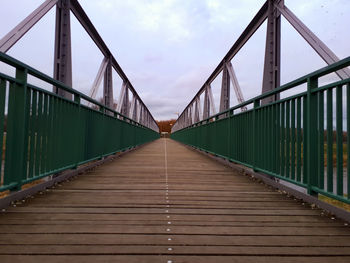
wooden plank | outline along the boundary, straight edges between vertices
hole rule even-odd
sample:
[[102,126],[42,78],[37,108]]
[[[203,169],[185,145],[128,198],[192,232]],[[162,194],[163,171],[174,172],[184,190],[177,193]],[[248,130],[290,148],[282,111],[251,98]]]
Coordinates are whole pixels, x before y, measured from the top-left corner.
[[192,263],[230,263],[234,262],[241,263],[272,263],[270,262],[283,263],[308,262],[309,263],[348,263],[350,260],[350,256],[321,256],[317,257],[303,256],[292,256],[288,257],[284,256],[223,256],[220,255],[212,256],[204,255],[206,256],[175,256],[168,253],[171,255],[159,255],[155,256],[139,255],[94,255],[96,256],[86,255],[82,256],[76,255],[67,255],[53,256],[37,255],[3,256],[1,261],[5,263],[22,262],[30,263],[45,262],[55,263],[70,262],[80,263],[93,262],[117,262],[140,263],[161,263],[168,262],[185,263],[191,262]]
[[249,177],[239,174],[224,166],[169,139],[161,139],[74,179],[60,184],[51,189],[26,200],[16,202],[15,207],[11,207],[0,213],[0,262],[36,262],[44,260],[51,262],[104,262],[108,261],[123,262],[237,262],[350,262],[350,229],[343,221],[326,216],[321,209],[313,209],[299,201],[283,194]]

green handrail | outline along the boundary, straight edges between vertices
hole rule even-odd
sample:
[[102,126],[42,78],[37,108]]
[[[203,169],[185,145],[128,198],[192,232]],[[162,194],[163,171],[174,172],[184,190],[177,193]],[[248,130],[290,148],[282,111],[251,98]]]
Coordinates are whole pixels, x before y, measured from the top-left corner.
[[[350,56],[340,61],[297,79],[274,90],[261,95],[177,131],[170,135],[173,139],[240,164],[253,168],[253,169],[284,180],[307,189],[308,193],[312,195],[321,194],[346,203],[350,203],[350,163],[347,157],[347,152],[350,146],[350,122],[348,117],[350,113],[350,78],[321,86],[317,82],[322,77],[350,65]],[[278,94],[303,84],[307,85],[306,91],[273,102],[265,105],[261,105],[262,99]],[[251,107],[247,111],[239,112],[237,111],[245,106]]]
[[[79,92],[15,59],[5,54],[0,52],[0,61],[16,69],[15,78],[0,72],[0,149],[1,153],[0,172],[0,191],[21,189],[22,185],[41,178],[69,169],[73,169],[80,165],[142,144],[159,138],[158,132],[148,128]],[[28,74],[48,83],[72,93],[73,101],[63,98],[49,91],[28,83]],[[91,102],[95,109],[89,107],[82,104],[82,100]]]

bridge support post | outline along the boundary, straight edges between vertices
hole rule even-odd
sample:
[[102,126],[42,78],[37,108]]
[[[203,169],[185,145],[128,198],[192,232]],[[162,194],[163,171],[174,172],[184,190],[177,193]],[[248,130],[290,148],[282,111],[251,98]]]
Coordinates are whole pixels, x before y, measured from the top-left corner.
[[208,118],[211,116],[210,111],[211,108],[212,114],[214,114],[216,113],[214,101],[212,93],[211,86],[210,85],[206,85],[204,97],[204,104],[203,115],[203,119],[207,119]]
[[203,117],[203,120],[207,119],[208,117],[209,119],[210,113],[210,108],[209,91],[209,86],[207,85],[205,90],[204,99]]
[[117,111],[125,116],[130,117],[129,114],[129,107],[130,109],[129,100],[128,82],[123,82],[122,87],[119,98],[117,107]]
[[195,103],[194,118],[194,123],[196,123],[200,121],[201,111],[200,100],[198,97],[195,99]]
[[[222,112],[230,108],[230,78],[228,70],[226,66],[226,63],[224,63],[225,66],[223,67],[222,76],[221,94],[220,101],[220,105],[219,112]],[[224,115],[227,116],[228,116],[228,114]]]
[[104,76],[104,86],[103,95],[105,107],[106,106],[110,108],[113,109],[114,100],[113,99],[113,90],[112,73],[112,69],[111,58],[108,58],[108,64],[107,64]]
[[[68,86],[72,88],[72,69],[71,46],[71,38],[70,15],[70,0],[58,0],[56,7],[56,20],[55,39],[54,62],[54,78],[57,80],[62,82]],[[53,92],[65,98],[72,99],[72,95],[68,92],[58,88],[59,87],[53,87]]]
[[192,125],[193,123],[193,116],[192,109],[193,105],[192,104],[189,108],[188,118],[189,120],[189,125]]
[[307,118],[306,141],[307,153],[306,160],[307,170],[307,188],[308,194],[316,196],[317,192],[313,191],[312,186],[318,186],[318,179],[317,175],[319,176],[323,176],[323,174],[318,175],[317,171],[318,163],[318,144],[317,146],[318,136],[317,130],[318,124],[318,93],[312,93],[312,90],[317,88],[318,84],[318,79],[308,79],[307,90]]
[[[281,19],[281,13],[275,5],[279,5],[285,0],[268,0],[268,10],[267,27],[266,40],[265,55],[264,68],[263,79],[262,94],[275,89],[280,86],[280,61]],[[266,104],[279,99],[279,95],[276,95],[263,99],[261,103]]]

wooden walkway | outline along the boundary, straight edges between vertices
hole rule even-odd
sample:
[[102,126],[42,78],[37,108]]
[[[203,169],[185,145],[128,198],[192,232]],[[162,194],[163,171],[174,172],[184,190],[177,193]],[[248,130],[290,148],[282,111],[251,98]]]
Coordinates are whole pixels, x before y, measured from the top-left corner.
[[245,176],[235,173],[230,169],[169,139],[160,139],[77,178],[6,210],[0,214],[0,262],[157,262],[173,263],[182,262],[200,263],[211,262],[294,262],[350,262],[350,228],[340,221],[321,215],[321,210],[313,209]]

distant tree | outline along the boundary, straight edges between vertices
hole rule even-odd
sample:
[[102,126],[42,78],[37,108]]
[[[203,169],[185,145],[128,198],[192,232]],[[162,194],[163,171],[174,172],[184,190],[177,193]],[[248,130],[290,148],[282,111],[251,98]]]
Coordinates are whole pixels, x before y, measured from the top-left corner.
[[159,127],[159,131],[160,133],[162,132],[166,132],[171,133],[171,129],[173,125],[174,125],[176,121],[175,119],[173,119],[169,120],[157,121],[157,123]]

